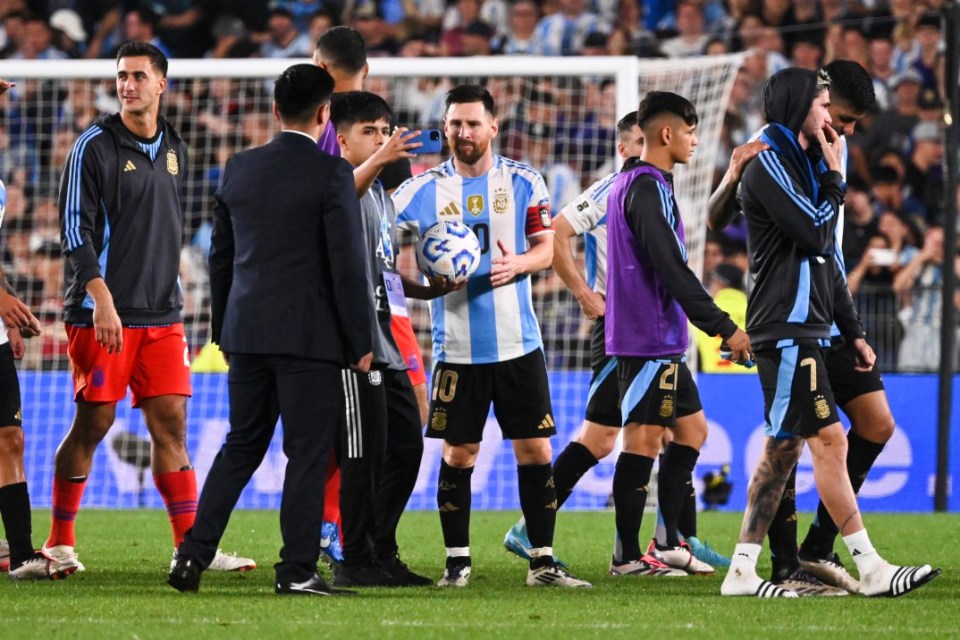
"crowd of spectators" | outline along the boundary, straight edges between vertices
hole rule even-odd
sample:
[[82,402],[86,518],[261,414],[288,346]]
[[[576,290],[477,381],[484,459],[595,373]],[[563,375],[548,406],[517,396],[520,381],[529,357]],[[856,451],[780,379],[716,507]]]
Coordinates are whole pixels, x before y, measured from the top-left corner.
[[[769,75],[787,66],[816,68],[838,58],[856,60],[871,73],[878,102],[849,138],[849,189],[843,249],[852,290],[885,370],[935,368],[929,345],[939,323],[938,297],[943,268],[957,252],[943,248],[944,201],[944,42],[940,16],[943,0],[231,0],[0,0],[0,58],[55,60],[113,57],[119,44],[130,39],[152,42],[172,58],[289,58],[310,56],[317,36],[333,25],[348,24],[362,36],[370,56],[414,57],[492,55],[634,55],[645,58],[678,57],[745,51],[725,118],[716,173],[719,181],[731,151],[761,126],[760,89]],[[22,81],[0,108],[0,177],[6,182],[9,200],[4,228],[4,265],[29,303],[51,321],[59,314],[59,259],[56,196],[60,170],[76,136],[100,115],[118,110],[112,81]],[[488,86],[502,106],[500,152],[534,164],[543,172],[557,208],[599,176],[610,171],[616,119],[613,83],[582,79],[489,79]],[[163,111],[190,143],[192,164],[186,197],[187,231],[183,276],[187,283],[203,280],[202,258],[208,235],[209,199],[226,158],[237,150],[266,142],[274,132],[267,85],[223,78],[172,82]],[[439,124],[448,78],[422,78],[399,84],[371,78],[369,88],[389,98],[402,122],[425,127]],[[714,290],[743,290],[735,275],[747,272],[743,226],[707,242],[704,283]],[[546,332],[560,340],[581,340],[582,323],[576,322],[576,303],[549,277],[539,284]],[[187,305],[199,328],[206,320],[202,296]],[[57,335],[42,350],[48,356],[61,353]]]

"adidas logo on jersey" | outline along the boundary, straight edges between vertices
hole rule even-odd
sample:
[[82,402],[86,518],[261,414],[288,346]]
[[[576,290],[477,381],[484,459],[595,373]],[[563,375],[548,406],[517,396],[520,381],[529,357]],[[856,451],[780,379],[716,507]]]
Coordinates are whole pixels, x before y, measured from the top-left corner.
[[442,210],[438,212],[438,216],[460,216],[461,214],[458,207],[455,202],[449,202]]
[[128,160],[125,165],[123,170],[124,172],[135,171],[136,167],[132,161]]

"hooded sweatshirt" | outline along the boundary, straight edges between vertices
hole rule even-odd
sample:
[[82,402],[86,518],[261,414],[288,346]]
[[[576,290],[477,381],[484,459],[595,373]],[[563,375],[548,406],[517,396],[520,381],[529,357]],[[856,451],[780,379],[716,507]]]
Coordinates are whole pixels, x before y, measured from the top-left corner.
[[762,101],[768,126],[760,137],[772,148],[760,153],[757,160],[748,164],[741,185],[742,204],[748,227],[751,273],[755,278],[755,285],[748,302],[747,329],[755,348],[828,341],[835,314],[840,331],[850,340],[863,335],[843,279],[843,273],[834,256],[835,231],[846,188],[840,173],[828,170],[819,147],[806,151],[800,147],[800,131],[817,93],[817,73],[793,67],[777,73],[769,79],[763,90]]

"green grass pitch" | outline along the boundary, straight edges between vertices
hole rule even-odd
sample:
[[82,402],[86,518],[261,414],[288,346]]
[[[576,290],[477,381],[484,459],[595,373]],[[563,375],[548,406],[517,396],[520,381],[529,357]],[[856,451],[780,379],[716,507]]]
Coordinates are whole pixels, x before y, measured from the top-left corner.
[[[205,573],[199,594],[179,594],[163,583],[171,551],[168,525],[162,512],[83,510],[78,519],[78,552],[88,571],[54,583],[0,583],[3,608],[0,637],[7,638],[273,638],[581,638],[677,638],[742,639],[831,638],[857,640],[960,637],[960,515],[868,515],[867,522],[874,544],[893,562],[927,562],[943,568],[945,574],[919,591],[894,600],[853,597],[766,601],[718,596],[722,575],[672,579],[614,578],[606,574],[613,534],[613,514],[606,512],[560,512],[555,546],[558,556],[570,563],[575,574],[593,582],[594,589],[575,591],[523,587],[526,564],[502,550],[502,535],[518,516],[517,512],[477,512],[472,519],[473,578],[469,589],[444,591],[434,587],[366,590],[354,598],[275,597],[272,569],[279,547],[278,518],[275,512],[243,511],[234,514],[222,547],[256,558],[260,568],[248,575]],[[437,514],[417,511],[405,515],[400,534],[403,557],[413,569],[438,579],[442,570],[443,551]],[[729,554],[739,527],[739,514],[701,514],[700,537]],[[40,544],[47,530],[48,512],[34,514],[35,544]],[[802,513],[799,529],[803,532],[811,516]],[[765,552],[760,573],[770,571]],[[653,517],[647,515],[644,532],[649,531]],[[852,568],[845,550],[837,549]]]

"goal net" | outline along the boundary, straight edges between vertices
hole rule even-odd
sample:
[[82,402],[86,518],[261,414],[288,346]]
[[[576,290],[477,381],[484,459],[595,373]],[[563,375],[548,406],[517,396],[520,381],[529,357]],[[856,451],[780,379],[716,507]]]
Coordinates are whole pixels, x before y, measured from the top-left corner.
[[[555,212],[598,178],[620,168],[616,152],[616,122],[649,90],[675,91],[693,101],[700,115],[699,146],[690,164],[676,169],[676,192],[685,223],[690,265],[699,274],[702,262],[707,201],[715,172],[723,116],[741,56],[734,55],[678,60],[639,60],[634,57],[414,59],[373,59],[366,88],[385,97],[394,108],[398,124],[416,128],[442,128],[444,93],[460,82],[483,82],[495,97],[501,128],[495,152],[533,164],[545,177]],[[18,292],[44,324],[43,336],[31,340],[20,368],[27,451],[26,464],[33,502],[38,507],[50,506],[54,451],[73,420],[72,384],[62,320],[62,281],[57,196],[62,168],[75,139],[99,116],[117,112],[113,61],[42,62],[5,60],[3,75],[18,85],[0,100],[0,173],[8,192],[3,228],[3,267]],[[184,316],[193,364],[193,396],[188,405],[188,446],[201,483],[228,429],[225,365],[209,345],[209,292],[205,258],[209,243],[212,198],[227,158],[237,151],[267,142],[278,130],[271,111],[272,79],[294,60],[172,60],[162,112],[189,144],[189,166],[185,168],[185,231],[180,272],[185,301]],[[560,450],[581,424],[589,382],[588,322],[559,278],[549,271],[534,277],[534,296],[544,338],[558,435],[553,445]],[[83,505],[101,507],[163,507],[149,476],[149,438],[140,412],[130,408],[129,397],[118,404],[117,421],[97,453]],[[518,508],[515,462],[491,415],[473,482],[475,507],[483,509]],[[277,508],[285,464],[278,430],[266,459],[239,501],[242,508]],[[605,506],[613,468],[612,457],[585,477],[568,505],[577,509]],[[439,462],[439,442],[428,441],[411,508],[435,508],[435,480]],[[425,305],[414,304],[412,311],[429,371],[429,315]],[[418,156],[412,167],[415,174],[442,161],[443,156]],[[415,270],[406,246],[407,267]]]

